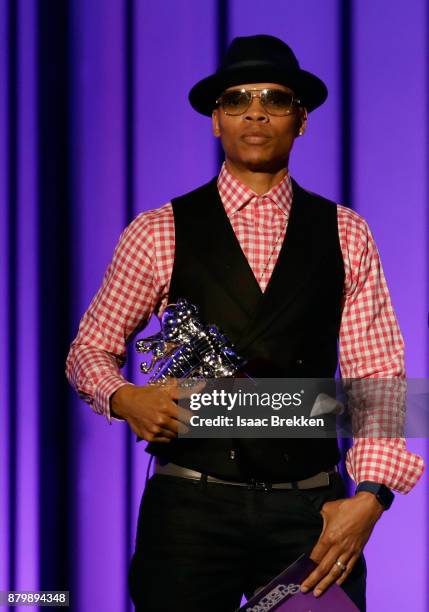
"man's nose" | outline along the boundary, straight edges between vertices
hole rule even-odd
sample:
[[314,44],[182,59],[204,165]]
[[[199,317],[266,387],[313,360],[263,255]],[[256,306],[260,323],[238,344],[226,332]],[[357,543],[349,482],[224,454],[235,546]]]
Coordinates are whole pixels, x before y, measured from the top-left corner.
[[253,96],[251,103],[245,114],[245,119],[247,120],[268,121],[268,115],[261,103],[259,96]]

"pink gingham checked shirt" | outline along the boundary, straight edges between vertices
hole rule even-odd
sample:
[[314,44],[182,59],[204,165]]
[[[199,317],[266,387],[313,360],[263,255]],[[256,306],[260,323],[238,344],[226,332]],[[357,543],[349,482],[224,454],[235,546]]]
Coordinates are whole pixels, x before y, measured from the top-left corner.
[[[172,206],[168,203],[157,209],[141,213],[124,231],[115,250],[114,257],[105,274],[102,284],[81,321],[78,334],[71,346],[66,368],[67,377],[83,399],[90,404],[96,413],[103,414],[111,421],[109,400],[114,391],[127,382],[118,369],[125,363],[126,342],[136,328],[144,326],[153,313],[160,316],[168,302],[168,293],[174,258],[175,240]],[[340,334],[340,365],[342,377],[348,379],[404,377],[403,342],[393,309],[376,247],[367,224],[358,214],[338,204],[338,230],[345,271],[343,306]],[[218,180],[219,193],[230,222],[260,286],[264,292],[276,263],[286,230],[292,198],[291,180],[288,175],[266,194],[259,196],[231,175],[223,164]],[[367,480],[383,483],[399,492],[406,493],[414,486],[424,470],[423,458],[406,450],[403,438],[362,438],[356,438],[346,457],[347,470],[356,483]]]

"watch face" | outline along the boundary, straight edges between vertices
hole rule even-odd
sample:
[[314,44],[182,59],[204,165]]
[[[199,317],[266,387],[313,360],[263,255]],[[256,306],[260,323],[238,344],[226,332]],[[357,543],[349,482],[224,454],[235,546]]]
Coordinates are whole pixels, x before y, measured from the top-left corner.
[[389,488],[384,485],[381,485],[379,491],[377,495],[377,497],[382,504],[387,510],[391,505],[392,503],[394,498],[394,494],[391,492]]

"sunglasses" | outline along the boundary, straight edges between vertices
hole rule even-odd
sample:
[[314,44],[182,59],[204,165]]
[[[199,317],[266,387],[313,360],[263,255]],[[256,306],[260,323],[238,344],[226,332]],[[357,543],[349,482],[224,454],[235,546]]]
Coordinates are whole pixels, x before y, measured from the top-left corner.
[[284,116],[293,113],[293,105],[300,105],[301,101],[292,94],[288,92],[278,89],[264,88],[266,89],[247,89],[233,90],[225,92],[216,100],[216,105],[221,108],[226,115],[238,116],[246,112],[250,106],[254,97],[259,98],[261,104],[268,114],[276,116]]

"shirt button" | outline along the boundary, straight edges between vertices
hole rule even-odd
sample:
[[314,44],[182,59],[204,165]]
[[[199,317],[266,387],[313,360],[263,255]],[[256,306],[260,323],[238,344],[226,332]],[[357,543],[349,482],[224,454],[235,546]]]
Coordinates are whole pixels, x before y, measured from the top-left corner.
[[235,450],[231,449],[229,452],[229,456],[230,460],[235,460]]

